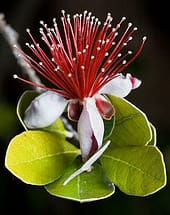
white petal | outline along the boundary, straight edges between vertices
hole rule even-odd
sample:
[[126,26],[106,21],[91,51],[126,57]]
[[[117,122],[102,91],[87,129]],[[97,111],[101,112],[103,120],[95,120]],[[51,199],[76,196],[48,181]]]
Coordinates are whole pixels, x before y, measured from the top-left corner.
[[54,92],[48,91],[44,93],[34,99],[26,110],[25,113],[24,123],[25,123],[28,128],[42,128],[48,126],[54,122],[58,117],[60,117],[64,110],[66,106],[68,101],[63,97]]
[[89,171],[92,167],[93,163],[99,158],[101,157],[101,156],[108,147],[110,145],[111,141],[109,139],[106,144],[91,157],[82,165],[80,169],[77,170],[66,179],[63,184],[64,186],[68,184],[66,183],[68,183],[74,178],[80,174],[85,171]]
[[112,95],[115,96],[120,97],[122,98],[127,96],[131,91],[133,87],[132,85],[131,78],[128,73],[126,76],[123,76],[121,73],[119,76],[113,79],[109,82],[101,89],[99,93]]
[[94,98],[87,98],[84,103],[83,109],[78,122],[78,132],[80,144],[81,151],[83,160],[85,161],[90,157],[88,157],[92,146],[93,140],[93,134],[97,142],[97,144],[98,150],[102,145],[104,130],[104,126],[103,121],[96,106]]

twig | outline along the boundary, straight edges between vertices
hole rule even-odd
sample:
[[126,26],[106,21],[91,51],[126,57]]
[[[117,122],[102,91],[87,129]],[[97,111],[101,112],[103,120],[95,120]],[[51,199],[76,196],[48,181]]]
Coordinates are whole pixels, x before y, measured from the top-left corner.
[[[17,48],[14,47],[17,46],[20,50],[21,48],[18,42],[18,38],[19,36],[17,32],[8,24],[6,22],[4,14],[1,14],[0,12],[0,32],[9,45],[11,49],[13,54],[15,57],[17,61],[17,62],[22,69],[23,72],[28,76],[29,80],[35,83],[39,84],[43,85],[42,84],[38,76],[36,76],[36,74],[34,70],[25,62],[21,56],[21,55]],[[41,89],[36,87],[35,86],[35,90],[39,92],[41,92]]]

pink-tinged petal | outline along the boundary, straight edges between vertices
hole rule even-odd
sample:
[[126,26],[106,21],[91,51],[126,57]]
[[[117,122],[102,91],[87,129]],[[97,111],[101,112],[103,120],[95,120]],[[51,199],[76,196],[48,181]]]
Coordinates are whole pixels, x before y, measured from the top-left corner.
[[93,98],[87,98],[84,102],[84,104],[83,109],[78,122],[78,133],[79,137],[80,145],[82,156],[83,161],[85,161],[91,157],[102,145],[104,130],[104,126],[103,121],[97,108],[95,103],[95,99]]
[[113,79],[109,82],[101,89],[99,93],[113,95],[113,96],[117,96],[122,98],[127,96],[131,91],[131,90],[136,88],[140,86],[141,82],[140,80],[136,78],[131,76],[129,73],[125,76],[121,74],[115,78]]
[[26,110],[25,113],[24,122],[28,128],[34,129],[35,128],[42,128],[48,126],[53,123],[56,119],[60,117],[64,110],[68,102],[65,98],[61,96],[56,93],[49,91],[47,91],[34,99]]
[[96,101],[96,105],[102,117],[107,120],[110,120],[115,113],[115,110],[112,104],[105,98],[103,97],[105,96],[100,95],[96,95],[95,97]]
[[135,89],[138,88],[141,84],[143,82],[135,77],[131,76],[131,74],[127,73],[126,77],[127,75],[130,79],[132,84],[132,89]]
[[79,118],[81,114],[83,108],[83,104],[79,102],[81,101],[78,100],[73,100],[69,102],[67,112],[68,110],[68,115],[69,119],[73,120],[74,121],[78,121]]

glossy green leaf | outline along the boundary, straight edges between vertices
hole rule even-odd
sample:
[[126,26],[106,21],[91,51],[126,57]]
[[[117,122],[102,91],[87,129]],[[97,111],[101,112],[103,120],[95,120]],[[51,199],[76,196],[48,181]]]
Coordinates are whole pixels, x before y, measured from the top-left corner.
[[80,153],[78,149],[74,146],[65,140],[60,138],[55,134],[49,132],[39,131],[28,131],[20,134],[13,138],[10,143],[7,150],[5,162],[5,165],[9,171],[11,171],[15,176],[19,178],[26,183],[30,184],[39,185],[44,185],[54,181],[61,176],[63,172]]
[[66,185],[63,185],[64,181],[76,170],[80,168],[82,165],[82,161],[81,163],[80,159],[76,159],[73,164],[65,173],[60,179],[46,186],[46,190],[51,194],[60,197],[77,201],[82,202],[88,202],[102,199],[107,197],[113,194],[114,192],[114,186],[109,180],[106,176],[102,169],[100,164],[96,163],[95,162],[94,166],[91,171],[87,172],[84,172],[77,176],[73,179]]
[[109,139],[111,139],[113,147],[118,146],[139,145],[145,145],[149,143],[152,137],[152,133],[151,131],[150,124],[146,116],[143,112],[126,100],[118,97],[111,96],[109,97],[111,102],[114,106],[116,111],[115,118],[115,127]]
[[25,129],[26,130],[27,130],[26,126],[23,121],[24,115],[24,113],[27,108],[33,99],[39,95],[39,93],[35,91],[31,90],[27,91],[25,91],[21,96],[18,102],[17,107],[17,115],[21,123]]
[[166,183],[166,176],[165,167],[162,154],[156,147],[147,145],[149,146],[135,146],[108,148],[101,158],[101,162],[104,169],[107,175],[114,184],[118,186],[120,190],[130,195],[145,196],[153,193],[157,191],[163,187]]

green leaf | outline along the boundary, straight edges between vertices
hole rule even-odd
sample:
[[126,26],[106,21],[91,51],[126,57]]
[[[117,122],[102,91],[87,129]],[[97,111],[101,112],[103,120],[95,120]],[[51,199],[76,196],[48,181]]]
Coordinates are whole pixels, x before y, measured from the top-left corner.
[[150,142],[147,144],[150,145],[156,146],[157,138],[156,129],[151,123],[150,125],[152,133],[152,138]]
[[79,149],[63,139],[60,138],[55,134],[49,132],[39,131],[28,131],[20,134],[13,138],[10,143],[7,150],[5,161],[5,165],[8,170],[12,172],[15,176],[19,178],[26,183],[30,184],[39,185],[44,185],[52,182],[61,176],[63,172],[80,153]]
[[109,180],[102,169],[100,164],[96,163],[95,162],[94,166],[91,171],[87,172],[84,172],[77,176],[73,179],[66,185],[64,186],[63,184],[66,179],[76,170],[80,168],[82,165],[82,161],[81,163],[80,159],[76,159],[73,164],[73,165],[69,167],[63,176],[58,180],[50,184],[45,187],[48,192],[53,195],[60,197],[77,201],[82,202],[88,202],[102,199],[112,195],[114,192],[114,186]]
[[166,175],[164,162],[163,157],[160,151],[156,147],[152,146],[130,146],[128,147],[122,147],[108,148],[101,158],[101,162],[104,169],[107,175],[114,184],[118,186],[120,190],[130,195],[145,196],[153,193],[161,189],[166,183]]
[[21,96],[18,102],[17,107],[17,115],[21,123],[25,129],[26,130],[27,130],[26,126],[23,121],[24,115],[24,113],[27,108],[33,99],[39,95],[39,93],[35,91],[29,90],[30,91],[25,91]]
[[149,143],[152,137],[152,133],[151,131],[150,124],[146,116],[143,112],[126,100],[118,97],[111,96],[109,97],[111,102],[115,108],[116,112],[115,117],[116,117],[115,122],[115,127],[109,139],[111,139],[113,147],[118,146],[139,145],[145,145]]

